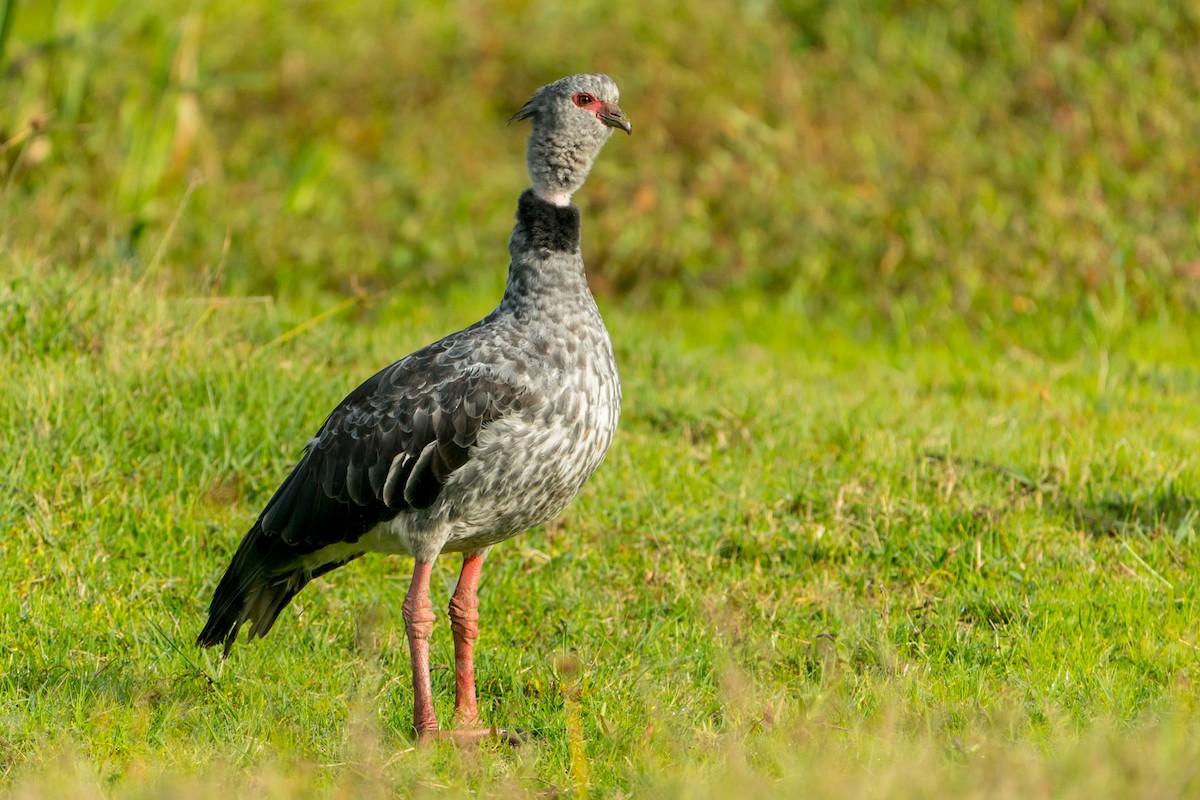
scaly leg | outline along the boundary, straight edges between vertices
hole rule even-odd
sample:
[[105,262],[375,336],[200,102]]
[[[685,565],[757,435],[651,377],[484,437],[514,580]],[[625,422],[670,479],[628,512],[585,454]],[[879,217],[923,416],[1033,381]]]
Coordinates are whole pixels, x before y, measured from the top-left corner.
[[435,739],[448,739],[461,743],[476,742],[492,736],[513,744],[522,742],[522,734],[491,728],[469,727],[479,724],[474,682],[473,646],[478,634],[478,600],[477,591],[484,552],[465,555],[459,582],[450,603],[450,611],[455,647],[456,699],[455,730],[440,731],[433,704],[429,660],[429,645],[434,619],[429,593],[431,563],[416,561],[409,590],[402,607],[409,643],[414,689],[414,725],[420,745]]
[[475,687],[473,657],[474,643],[478,635],[478,597],[477,592],[484,553],[472,553],[464,556],[460,576],[449,606],[449,613],[454,640],[456,689],[455,726],[460,729],[478,724],[479,719]]
[[432,633],[435,617],[429,595],[429,585],[432,562],[414,561],[412,580],[402,607],[410,653],[414,702],[414,726],[419,742],[436,737],[439,727],[432,700],[429,654],[429,643]]

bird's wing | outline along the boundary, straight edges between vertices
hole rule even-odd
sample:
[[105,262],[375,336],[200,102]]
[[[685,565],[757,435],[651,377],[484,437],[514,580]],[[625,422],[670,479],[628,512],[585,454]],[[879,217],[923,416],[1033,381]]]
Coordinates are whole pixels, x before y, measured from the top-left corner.
[[377,524],[404,512],[428,508],[435,502],[450,475],[466,463],[482,427],[529,402],[529,391],[501,379],[494,367],[486,363],[467,364],[452,339],[433,344],[389,366],[365,382],[336,407],[307,448],[306,453],[266,506],[259,520],[263,532],[305,553],[339,541],[353,542]]
[[470,460],[472,448],[484,426],[536,399],[530,390],[500,378],[501,374],[517,375],[517,371],[503,369],[498,345],[473,338],[468,329],[427,347],[387,367],[362,384],[333,410],[290,475],[285,479],[241,543],[212,597],[208,620],[197,641],[205,647],[223,642],[227,655],[242,624],[252,619],[251,637],[267,634],[281,610],[308,581],[357,557],[353,551],[334,552],[325,564],[301,564],[299,558],[335,544],[355,541],[380,522],[433,505],[451,475]]

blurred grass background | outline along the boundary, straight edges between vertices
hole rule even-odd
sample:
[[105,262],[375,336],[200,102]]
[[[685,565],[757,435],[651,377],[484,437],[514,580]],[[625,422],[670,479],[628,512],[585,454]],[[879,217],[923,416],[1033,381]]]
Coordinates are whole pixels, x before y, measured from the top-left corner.
[[358,2],[354,3],[9,1],[0,102],[3,149],[3,245],[41,258],[162,268],[158,279],[189,293],[199,287],[237,294],[374,292],[502,279],[502,262],[479,264],[508,235],[514,194],[522,187],[524,130],[504,123],[535,87],[573,71],[607,71],[619,81],[636,136],[611,147],[588,187],[586,253],[597,290],[639,302],[708,302],[735,291],[790,297],[807,314],[861,309],[894,321],[956,316],[998,325],[1016,316],[1069,311],[1090,297],[1119,300],[1135,317],[1194,313],[1200,300],[1200,101],[1200,5],[1195,2],[905,2],[797,0],[743,3]]

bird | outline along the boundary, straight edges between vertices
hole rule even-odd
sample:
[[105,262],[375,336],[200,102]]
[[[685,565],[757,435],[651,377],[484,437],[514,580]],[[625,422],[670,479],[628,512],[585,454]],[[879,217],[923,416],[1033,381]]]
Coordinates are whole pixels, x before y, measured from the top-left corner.
[[[581,188],[599,152],[614,131],[633,132],[614,81],[605,74],[575,74],[541,87],[509,120],[532,122],[525,155],[531,186],[520,194],[509,244],[510,263],[503,297],[484,319],[393,362],[353,390],[331,412],[242,539],[213,594],[206,623],[195,641],[202,647],[222,645],[227,658],[243,624],[249,626],[247,639],[265,636],[293,597],[311,581],[370,552],[413,557],[412,576],[402,607],[412,672],[414,730],[419,743],[437,739],[476,741],[506,732],[480,723],[474,673],[474,647],[479,631],[478,584],[489,548],[559,515],[603,461],[617,428],[622,392],[611,340],[588,285],[580,246],[581,214],[570,198]],[[442,553],[461,553],[463,563],[448,607],[455,652],[454,724],[442,730],[434,710],[428,649],[435,622],[429,588],[432,565]]]

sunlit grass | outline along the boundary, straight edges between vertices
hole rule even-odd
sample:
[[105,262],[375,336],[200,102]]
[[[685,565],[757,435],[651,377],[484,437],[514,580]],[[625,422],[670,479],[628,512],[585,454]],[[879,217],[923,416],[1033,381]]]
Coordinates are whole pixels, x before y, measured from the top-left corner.
[[[928,4],[899,10],[871,3],[478,5],[188,3],[63,3],[14,4],[0,80],[0,531],[0,791],[19,797],[410,796],[1089,797],[1196,793],[1198,639],[1195,564],[1200,466],[1196,124],[1197,18],[1174,4]],[[526,131],[503,122],[537,84],[583,68],[615,75],[636,132],[609,145],[578,201],[585,215],[584,250],[621,364],[625,395],[621,429],[606,464],[562,520],[497,547],[484,572],[478,687],[487,720],[532,732],[526,746],[415,750],[401,606],[408,563],[366,558],[307,587],[268,637],[221,660],[192,646],[214,583],[237,541],[331,406],[377,367],[490,311],[501,289]],[[439,713],[449,717],[453,681],[442,668],[433,675]],[[435,604],[444,604],[455,574],[449,559],[434,572]],[[448,624],[435,630],[434,664],[452,664]]]
[[[604,468],[562,521],[498,547],[484,574],[480,693],[487,718],[535,734],[526,747],[414,752],[401,603],[407,564],[369,558],[307,588],[266,641],[239,648],[227,663],[191,647],[208,592],[239,536],[329,406],[373,366],[473,317],[488,298],[441,306],[413,325],[403,302],[314,319],[317,311],[169,296],[128,279],[11,267],[5,292],[8,397],[1,408],[8,444],[2,576],[6,585],[3,737],[7,779],[54,787],[61,757],[83,770],[83,782],[138,796],[163,783],[204,796],[210,770],[235,786],[264,781],[282,795],[447,787],[524,794],[550,787],[688,795],[743,783],[765,793],[808,775],[818,784],[888,775],[898,797],[914,784],[982,793],[983,757],[1026,763],[1053,788],[1093,752],[1183,747],[1172,732],[1194,725],[1197,595],[1191,572],[1196,526],[1196,343],[1165,326],[1124,327],[1120,345],[1096,349],[1093,319],[1082,312],[1063,333],[1079,344],[1068,357],[953,327],[915,344],[896,344],[828,324],[813,327],[786,309],[748,299],[725,308],[638,314],[607,308],[627,387],[621,434]],[[440,712],[448,715],[453,682],[439,669],[434,681]],[[435,594],[444,602],[455,573],[448,563],[435,572]],[[434,664],[451,664],[447,627],[435,637]],[[1150,339],[1171,356],[1142,356],[1139,343]],[[1122,778],[1139,787],[1152,776],[1138,772]],[[1185,770],[1162,779],[1192,781]]]

